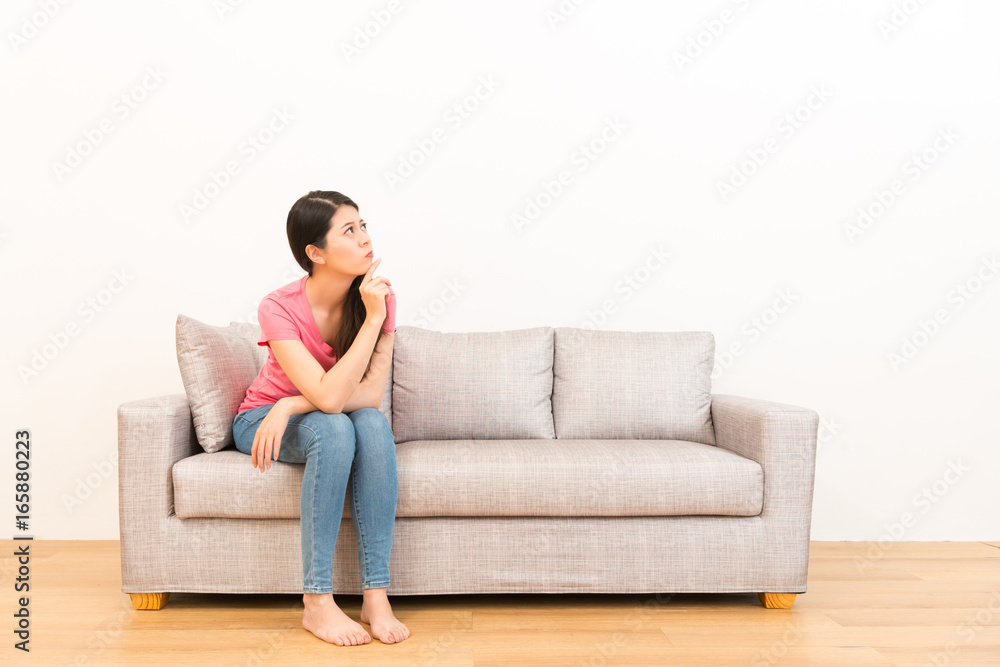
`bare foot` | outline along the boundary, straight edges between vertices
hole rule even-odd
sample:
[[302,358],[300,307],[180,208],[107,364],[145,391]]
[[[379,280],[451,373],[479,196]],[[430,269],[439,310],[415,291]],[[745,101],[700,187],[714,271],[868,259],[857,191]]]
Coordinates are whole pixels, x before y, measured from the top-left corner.
[[305,607],[303,618],[303,627],[319,638],[330,643],[343,646],[369,643],[371,638],[366,630],[358,623],[346,615],[336,604],[331,594],[303,594],[303,600]]
[[401,622],[394,616],[386,594],[386,588],[363,589],[363,601],[360,613],[361,622],[371,625],[371,634],[384,643],[389,644],[401,642],[410,636],[410,632],[406,625]]

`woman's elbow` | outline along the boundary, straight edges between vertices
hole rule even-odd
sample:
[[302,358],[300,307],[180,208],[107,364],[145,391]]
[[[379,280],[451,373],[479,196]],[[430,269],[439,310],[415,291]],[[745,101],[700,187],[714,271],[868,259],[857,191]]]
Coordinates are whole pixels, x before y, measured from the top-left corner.
[[326,397],[318,398],[315,400],[310,400],[317,409],[327,414],[334,414],[339,412],[338,406],[334,404],[335,403]]

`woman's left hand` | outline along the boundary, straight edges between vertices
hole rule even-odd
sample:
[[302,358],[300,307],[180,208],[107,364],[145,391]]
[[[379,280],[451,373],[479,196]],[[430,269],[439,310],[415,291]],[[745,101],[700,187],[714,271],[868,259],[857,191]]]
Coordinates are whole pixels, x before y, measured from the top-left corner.
[[254,466],[262,473],[271,467],[271,461],[277,459],[279,454],[281,441],[289,419],[290,415],[284,408],[280,398],[273,408],[267,413],[256,431],[251,452],[251,460]]

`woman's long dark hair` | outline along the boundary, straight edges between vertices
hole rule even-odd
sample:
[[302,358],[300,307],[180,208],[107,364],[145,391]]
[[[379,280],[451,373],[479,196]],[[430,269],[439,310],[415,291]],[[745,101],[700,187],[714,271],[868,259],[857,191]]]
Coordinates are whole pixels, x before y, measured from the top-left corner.
[[[298,264],[312,276],[314,264],[306,253],[306,246],[310,244],[322,249],[326,247],[326,236],[330,228],[333,215],[342,205],[349,205],[360,211],[356,203],[348,197],[338,192],[314,190],[297,200],[290,209],[287,220],[286,231],[291,250]],[[354,279],[350,286],[344,306],[340,328],[331,347],[338,360],[350,348],[365,320],[367,312],[359,290],[364,273]],[[370,371],[374,353],[366,366],[365,376]],[[381,329],[375,346],[386,334]]]

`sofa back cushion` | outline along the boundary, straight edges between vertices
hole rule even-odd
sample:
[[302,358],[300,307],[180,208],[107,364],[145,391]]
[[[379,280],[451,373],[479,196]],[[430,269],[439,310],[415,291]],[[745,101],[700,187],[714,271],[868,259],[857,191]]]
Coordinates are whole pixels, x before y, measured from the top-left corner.
[[491,332],[445,333],[400,324],[394,341],[392,398],[394,435],[397,443],[414,440],[461,439],[518,439],[555,437],[551,402],[553,346],[553,328],[547,327]]
[[[232,423],[249,387],[257,376],[268,358],[268,348],[257,344],[261,334],[260,325],[252,323],[232,322],[226,327],[206,324],[180,313],[176,322],[176,348],[181,377],[191,410],[198,441],[206,452],[212,453],[235,444],[232,432]],[[390,366],[380,409],[392,427],[391,402],[392,370]]]
[[594,439],[674,439],[716,445],[711,414],[711,375],[714,364],[714,335],[710,332],[639,332],[595,330],[557,326],[554,330],[553,396],[552,405],[556,437]]

